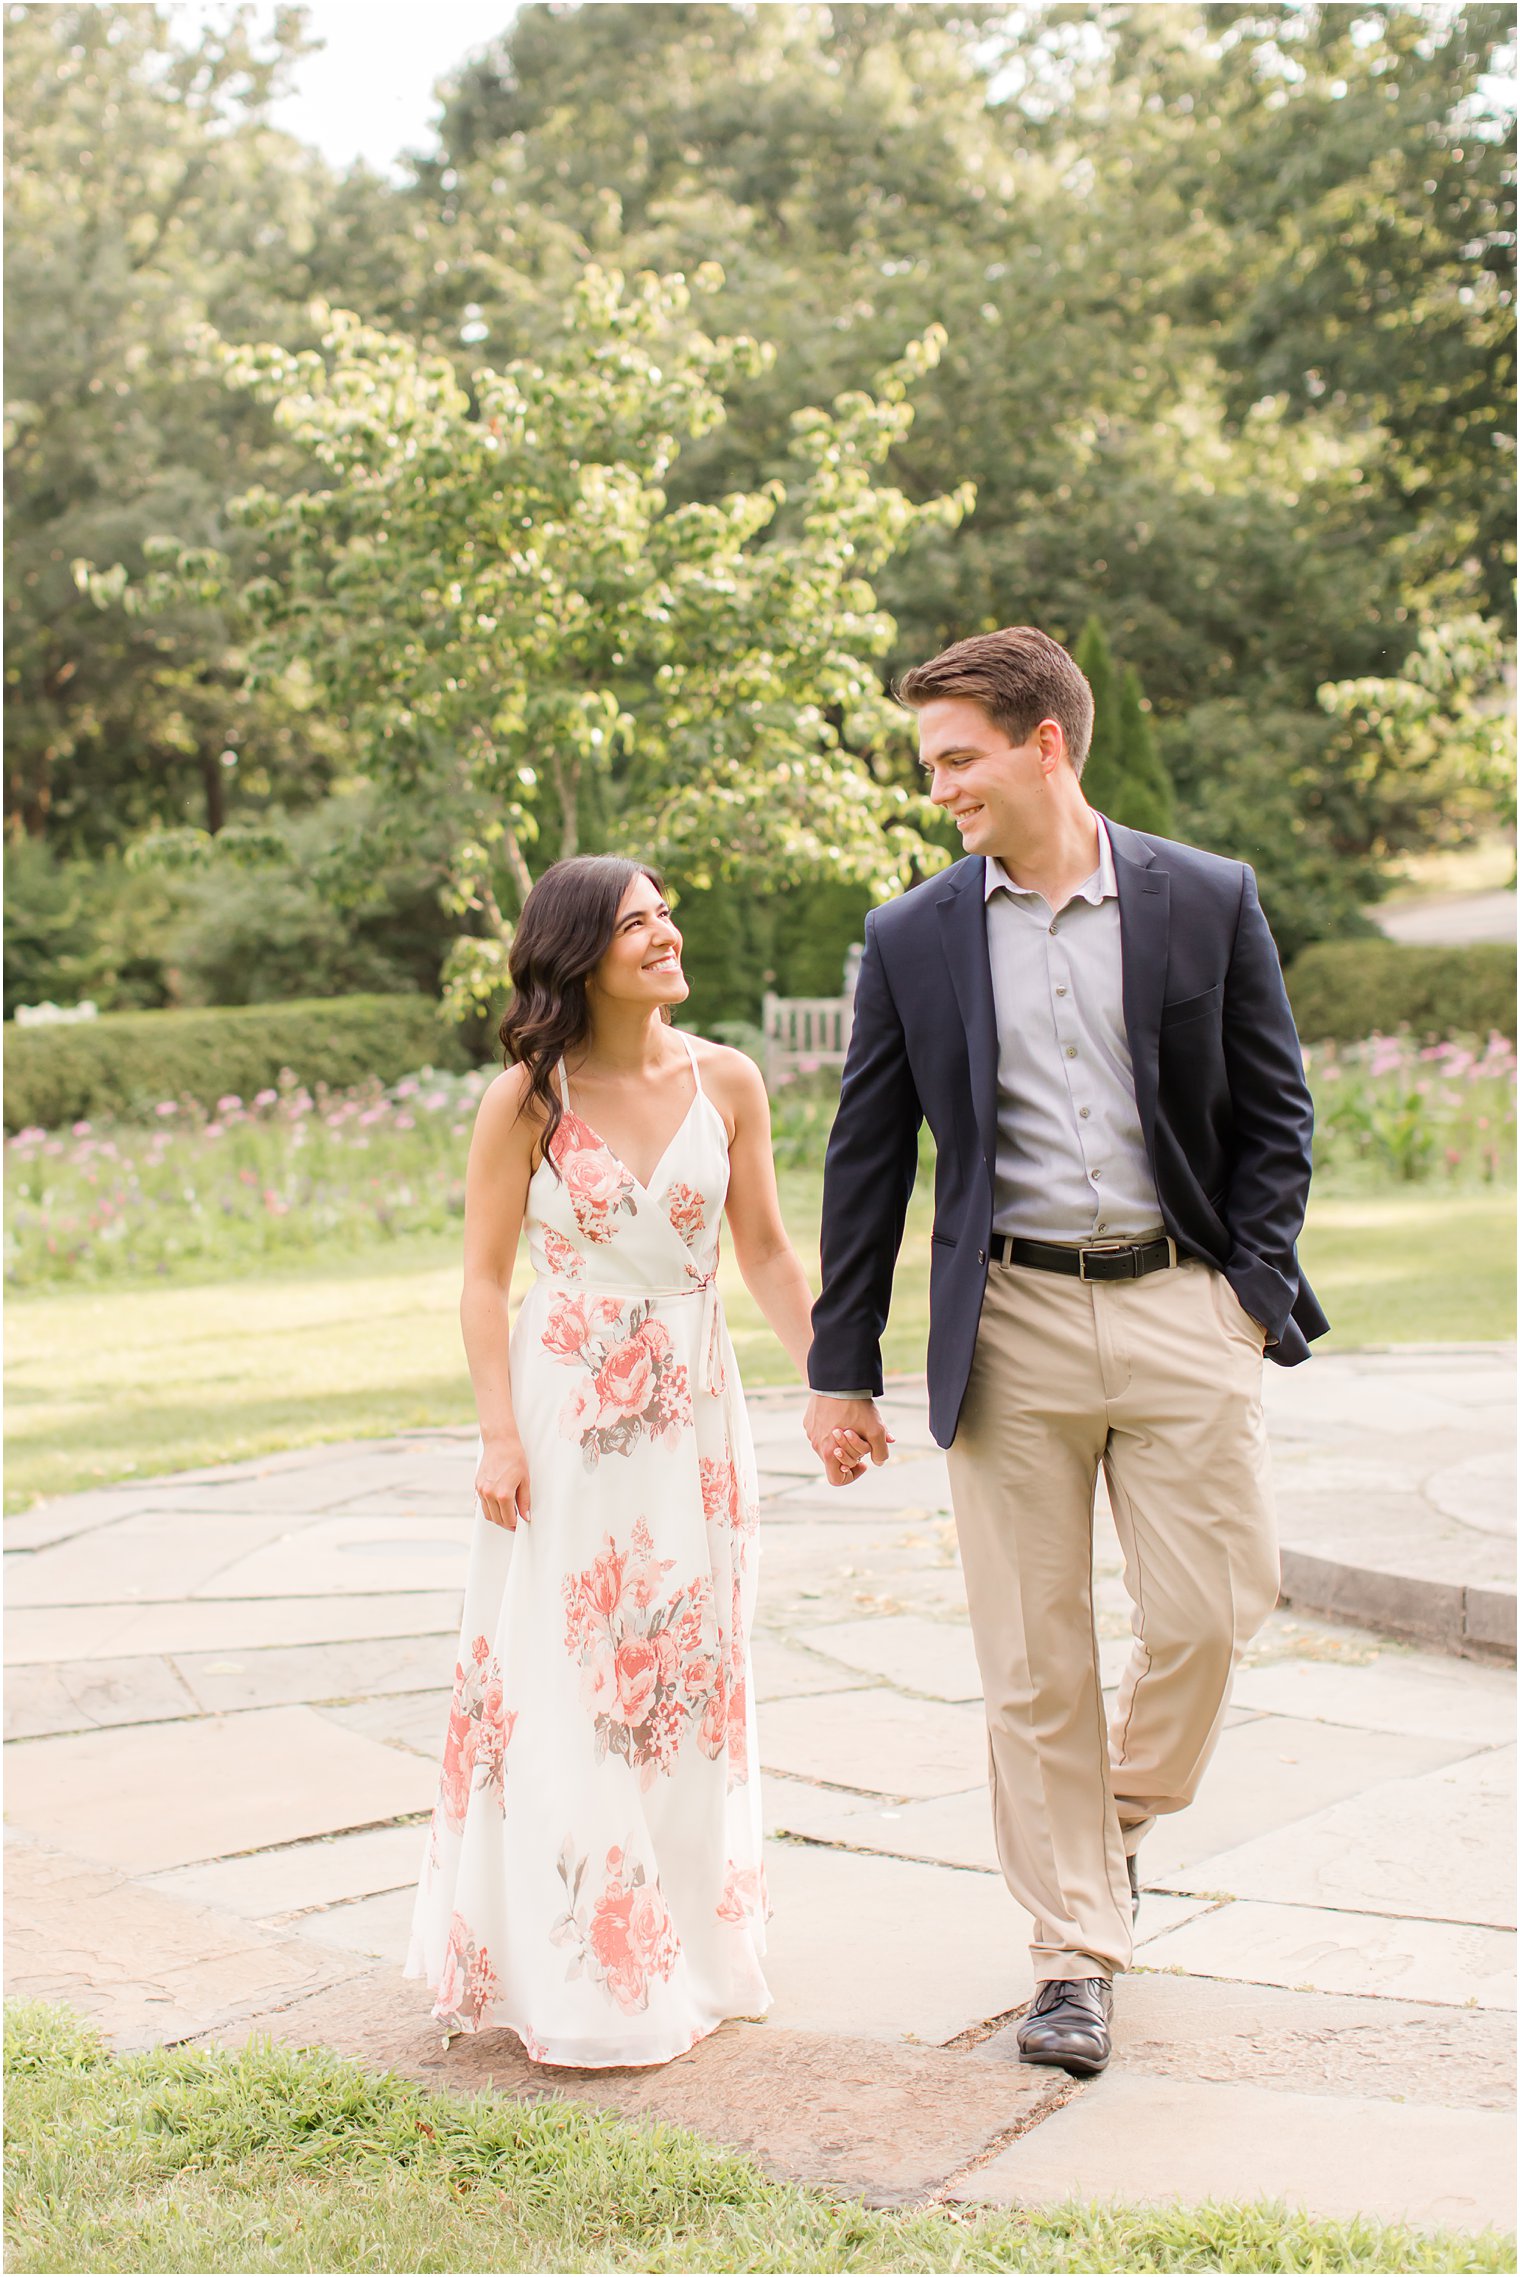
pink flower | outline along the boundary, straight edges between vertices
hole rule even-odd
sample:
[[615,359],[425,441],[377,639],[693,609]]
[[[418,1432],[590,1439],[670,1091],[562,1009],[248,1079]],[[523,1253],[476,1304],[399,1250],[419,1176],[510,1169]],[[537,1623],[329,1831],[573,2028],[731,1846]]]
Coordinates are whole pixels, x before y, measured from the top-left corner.
[[760,1876],[755,1868],[740,1868],[730,1861],[723,1893],[716,1910],[719,1918],[734,1925],[742,1924],[747,1914],[760,1911]]
[[617,1707],[618,1689],[616,1662],[610,1641],[603,1636],[594,1640],[582,1664],[581,1694],[583,1705],[594,1716],[611,1716]]
[[717,1658],[708,1653],[699,1653],[687,1660],[682,1675],[682,1683],[687,1693],[695,1698],[709,1692],[716,1683],[718,1672]]
[[610,1425],[622,1419],[640,1415],[647,1404],[654,1383],[655,1361],[649,1349],[639,1336],[615,1348],[596,1377],[596,1386],[600,1401],[599,1424]]
[[568,1439],[583,1439],[588,1432],[595,1427],[600,1411],[601,1403],[595,1380],[587,1376],[575,1385],[560,1413],[559,1428],[562,1436]]
[[92,1129],[90,1122],[86,1120],[76,1121],[72,1126],[72,1134],[77,1137],[83,1137],[89,1135]]
[[617,1551],[609,1534],[606,1549],[582,1577],[582,1588],[589,1603],[602,1618],[610,1623],[620,1608],[624,1591],[625,1557]]
[[674,1634],[667,1628],[661,1630],[650,1640],[656,1657],[658,1680],[662,1686],[672,1685],[677,1681],[680,1671],[680,1653]]
[[239,1110],[243,1107],[240,1095],[228,1094],[218,1099],[216,1106],[217,1114],[224,1114]]
[[657,1656],[653,1646],[645,1639],[632,1638],[619,1645],[616,1655],[618,1713],[621,1721],[632,1727],[642,1722],[654,1697],[658,1671]]
[[565,1185],[572,1198],[586,1204],[601,1205],[609,1203],[617,1197],[626,1175],[614,1157],[602,1149],[580,1148],[566,1156],[561,1165]]
[[602,1971],[609,1992],[619,2007],[629,2014],[644,2006],[646,1994],[643,1974],[630,1951],[629,1920],[634,1892],[613,1881],[595,1905],[587,1939],[592,1954]]
[[645,1883],[634,1891],[628,1915],[627,1934],[630,1954],[645,1977],[669,1978],[680,1950],[680,1943],[667,1905],[657,1884]]
[[588,1328],[585,1313],[578,1299],[562,1297],[555,1302],[541,1340],[544,1349],[559,1359],[572,1359],[579,1353],[587,1338]]

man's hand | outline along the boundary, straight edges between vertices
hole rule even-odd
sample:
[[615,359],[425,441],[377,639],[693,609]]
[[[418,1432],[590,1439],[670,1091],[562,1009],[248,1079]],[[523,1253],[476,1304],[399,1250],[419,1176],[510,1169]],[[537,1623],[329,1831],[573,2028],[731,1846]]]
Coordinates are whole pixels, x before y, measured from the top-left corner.
[[841,1400],[814,1393],[804,1416],[804,1433],[823,1463],[830,1485],[846,1485],[863,1474],[867,1453],[877,1466],[886,1462],[893,1436],[885,1429],[873,1399]]

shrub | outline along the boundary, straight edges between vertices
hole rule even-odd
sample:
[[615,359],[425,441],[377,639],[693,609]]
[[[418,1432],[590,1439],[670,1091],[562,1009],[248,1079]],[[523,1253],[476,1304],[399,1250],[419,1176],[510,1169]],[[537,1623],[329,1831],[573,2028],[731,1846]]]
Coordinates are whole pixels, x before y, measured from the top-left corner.
[[285,1068],[307,1085],[354,1086],[373,1076],[384,1084],[424,1066],[461,1070],[470,1058],[465,1040],[428,996],[406,995],[348,997],[253,1006],[106,1015],[92,1022],[7,1030],[4,1087],[4,1126],[51,1128],[86,1118],[150,1119],[159,1103],[189,1099],[209,1108],[228,1095],[244,1098],[276,1085]]
[[1305,949],[1288,968],[1287,985],[1300,1036],[1305,1042],[1350,1041],[1405,1028],[1419,1038],[1484,1037],[1495,1031],[1513,1041],[1516,1036],[1516,967],[1513,947],[1490,943],[1434,948],[1376,940],[1321,942]]

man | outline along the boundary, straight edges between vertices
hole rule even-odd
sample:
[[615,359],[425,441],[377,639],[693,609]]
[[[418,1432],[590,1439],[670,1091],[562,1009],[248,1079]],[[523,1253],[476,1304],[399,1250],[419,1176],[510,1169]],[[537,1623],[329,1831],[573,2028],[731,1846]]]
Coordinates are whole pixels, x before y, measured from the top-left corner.
[[[806,1431],[836,1484],[886,1459],[880,1345],[924,1116],[938,1143],[928,1366],[931,1430],[948,1452],[952,1495],[988,1721],[990,1779],[999,1857],[1013,1897],[1033,1917],[1036,1995],[1017,2032],[1023,2058],[1093,2074],[1110,2059],[1111,1977],[1130,1963],[1139,1843],[1156,1816],[1188,1804],[1218,1736],[1235,1661],[1276,1600],[1278,1573],[1261,1400],[1262,1355],[1294,1365],[1328,1324],[1295,1258],[1311,1170],[1312,1107],[1276,953],[1248,866],[1107,822],[1086,804],[1080,782],[1094,718],[1090,688],[1067,652],[1038,630],[1022,626],[962,641],[908,674],[898,694],[916,713],[931,798],[956,821],[966,859],[868,917],[851,1040],[824,1177],[821,1295],[814,1309]],[[1135,1642],[1105,1737],[1091,1599],[1091,1510],[1101,1462],[1123,1551]]]

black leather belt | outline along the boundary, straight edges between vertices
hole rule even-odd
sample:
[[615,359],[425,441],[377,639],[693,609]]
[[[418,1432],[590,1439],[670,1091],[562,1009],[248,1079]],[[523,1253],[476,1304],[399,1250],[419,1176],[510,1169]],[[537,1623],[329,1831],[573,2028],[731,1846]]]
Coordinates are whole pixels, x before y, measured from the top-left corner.
[[1131,1280],[1174,1265],[1177,1261],[1175,1246],[1166,1235],[1145,1242],[1099,1247],[1067,1247],[1014,1237],[994,1235],[990,1253],[997,1262],[1059,1273],[1089,1281]]

